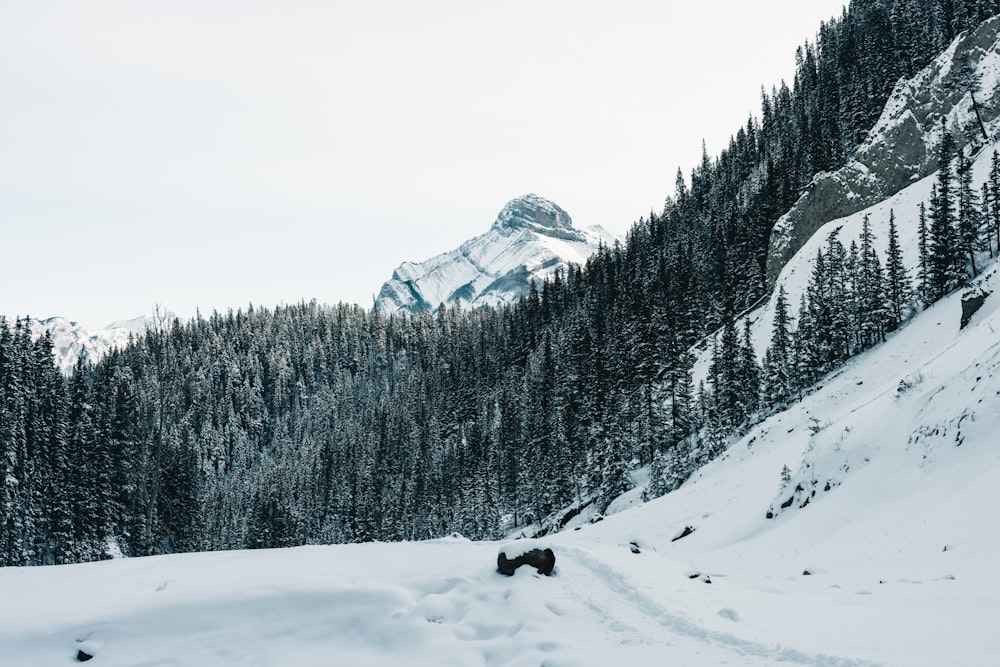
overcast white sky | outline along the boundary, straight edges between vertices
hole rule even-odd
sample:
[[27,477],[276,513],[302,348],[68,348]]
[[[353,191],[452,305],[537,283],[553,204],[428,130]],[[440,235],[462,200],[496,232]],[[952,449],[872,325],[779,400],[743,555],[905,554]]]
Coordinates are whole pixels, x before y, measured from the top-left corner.
[[156,302],[180,314],[312,299],[367,305],[398,263],[425,259],[487,230],[506,201],[533,191],[565,207],[577,226],[600,224],[619,234],[671,193],[677,167],[688,173],[700,157],[703,137],[713,157],[759,105],[760,88],[792,77],[795,46],[814,37],[820,21],[840,12],[842,0],[708,1],[704,2],[551,0],[491,2],[456,0],[274,1],[67,2],[0,0],[0,314],[69,317],[91,328],[150,312]]

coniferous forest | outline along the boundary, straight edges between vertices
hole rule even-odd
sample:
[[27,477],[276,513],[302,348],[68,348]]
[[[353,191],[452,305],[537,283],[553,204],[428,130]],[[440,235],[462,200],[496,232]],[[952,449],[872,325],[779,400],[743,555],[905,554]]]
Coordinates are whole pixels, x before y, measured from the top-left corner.
[[[878,343],[918,308],[936,300],[975,274],[977,253],[1000,251],[1000,162],[981,193],[970,187],[968,162],[948,140],[942,144],[938,185],[922,216],[920,267],[904,267],[893,220],[888,239],[878,247],[868,224],[858,240],[831,235],[818,255],[807,297],[792,305],[779,292],[771,344],[761,365],[737,316],[767,295],[764,267],[770,230],[816,172],[840,167],[874,124],[896,81],[920,70],[958,34],[1000,11],[995,0],[854,0],[842,15],[822,24],[815,41],[798,49],[795,80],[763,93],[760,118],[751,117],[717,158],[705,158],[685,179],[681,171],[663,209],[637,221],[623,244],[603,249],[582,266],[536,286],[516,305],[470,312],[447,307],[414,316],[388,316],[356,306],[303,304],[272,309],[255,307],[180,323],[168,321],[93,365],[82,361],[67,379],[55,368],[49,338],[31,336],[31,321],[0,322],[0,565],[67,563],[103,558],[111,545],[128,555],[376,540],[422,539],[458,531],[470,538],[494,538],[510,527],[537,523],[568,507],[594,503],[601,509],[630,486],[629,473],[636,465],[651,465],[650,497],[668,492],[727,446],[728,438],[762,415],[794,398],[850,356]],[[717,331],[707,384],[692,385],[693,348]]]

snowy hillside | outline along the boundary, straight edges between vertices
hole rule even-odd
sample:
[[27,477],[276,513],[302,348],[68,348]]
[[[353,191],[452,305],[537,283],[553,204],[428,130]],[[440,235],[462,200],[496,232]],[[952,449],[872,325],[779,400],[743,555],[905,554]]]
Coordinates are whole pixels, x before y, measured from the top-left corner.
[[[992,665],[996,655],[993,637],[1000,583],[995,571],[1000,545],[994,514],[1000,503],[1000,451],[995,444],[1000,425],[1000,299],[991,297],[963,331],[958,328],[961,295],[956,293],[919,315],[885,344],[852,360],[806,399],[760,424],[676,492],[592,524],[573,523],[549,541],[557,556],[556,575],[547,579],[522,568],[511,579],[496,573],[497,543],[473,543],[458,537],[423,543],[375,544],[168,556],[54,567],[0,569],[0,590],[17,604],[0,605],[0,665],[67,664],[82,651],[103,665],[343,664],[472,665],[688,665]],[[982,288],[997,294],[1000,272],[994,264],[981,279]],[[782,484],[781,469],[788,465],[792,478]],[[624,508],[638,488],[615,504]]]
[[532,193],[508,202],[489,231],[462,244],[459,248],[419,263],[406,262],[396,269],[391,280],[382,286],[375,306],[384,313],[415,312],[434,308],[443,303],[474,307],[511,303],[526,294],[531,280],[541,280],[554,274],[557,269],[565,270],[568,264],[581,264],[603,244],[613,245],[615,237],[599,226],[582,229],[573,228],[570,216],[556,204]]

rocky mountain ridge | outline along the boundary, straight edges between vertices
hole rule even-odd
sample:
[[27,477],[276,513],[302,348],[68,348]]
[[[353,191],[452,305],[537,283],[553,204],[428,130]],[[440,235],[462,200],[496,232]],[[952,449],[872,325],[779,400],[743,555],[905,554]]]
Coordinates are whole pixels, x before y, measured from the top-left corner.
[[612,245],[617,239],[600,225],[577,230],[568,213],[556,204],[535,194],[529,194],[511,200],[503,208],[489,231],[464,243],[456,249],[421,262],[404,262],[394,272],[392,278],[383,285],[376,301],[376,308],[386,314],[413,313],[455,303],[470,308],[514,302],[529,291],[530,281],[547,279],[560,269],[564,270],[571,264],[581,264],[602,245]]

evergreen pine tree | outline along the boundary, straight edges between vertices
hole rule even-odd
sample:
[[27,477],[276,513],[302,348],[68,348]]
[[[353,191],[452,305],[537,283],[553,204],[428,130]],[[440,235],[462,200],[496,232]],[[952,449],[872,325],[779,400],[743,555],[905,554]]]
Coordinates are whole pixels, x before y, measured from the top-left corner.
[[981,235],[979,240],[982,249],[988,252],[991,258],[994,256],[993,241],[992,232],[993,228],[990,220],[991,202],[988,182],[984,182],[981,187],[980,193],[981,209]]
[[756,413],[760,408],[762,372],[756,358],[756,354],[752,338],[750,320],[748,316],[744,321],[743,339],[741,343],[741,351],[739,377],[743,407],[745,417]]
[[856,241],[852,240],[845,260],[844,269],[846,286],[842,308],[845,315],[847,330],[854,349],[860,349],[866,345],[862,330],[865,320],[865,315],[863,311],[862,270],[861,254]]
[[930,273],[929,236],[925,203],[921,202],[919,206],[918,232],[919,265],[918,270],[918,290],[922,307],[927,307],[934,301],[931,297],[932,290]]
[[791,356],[792,348],[787,298],[783,283],[779,288],[775,301],[775,308],[772,329],[771,343],[768,349],[764,371],[765,376],[764,383],[768,400],[771,405],[777,405],[791,396],[793,386]]
[[982,212],[979,199],[979,193],[972,185],[972,161],[960,151],[958,158],[958,164],[956,172],[959,186],[958,193],[957,229],[959,242],[963,252],[968,260],[972,276],[978,275],[978,270],[976,262],[976,253],[984,249],[982,238]]
[[898,328],[908,313],[912,299],[912,289],[909,275],[903,261],[902,252],[900,247],[894,211],[890,209],[888,245],[886,259],[886,290],[889,303],[889,329],[894,330]]
[[668,481],[668,476],[671,472],[665,455],[659,449],[654,454],[650,467],[649,478],[649,482],[643,493],[643,500],[648,501],[663,496],[671,490]]
[[714,412],[713,426],[724,429],[735,427],[743,421],[747,414],[747,407],[744,402],[745,398],[741,384],[742,375],[743,353],[732,316],[727,314],[724,322],[720,340],[715,346],[710,373]]
[[826,351],[822,346],[817,333],[818,329],[815,320],[815,311],[805,293],[800,299],[796,328],[792,337],[794,354],[794,364],[796,380],[796,384],[799,390],[805,389],[812,385],[825,370],[823,361]]
[[988,179],[989,187],[989,215],[991,232],[990,236],[996,240],[997,248],[997,254],[1000,255],[1000,155],[995,149],[991,159],[991,167]]
[[884,279],[880,263],[874,247],[875,238],[871,228],[870,216],[866,215],[863,219],[862,225],[858,295],[862,320],[860,328],[863,347],[869,347],[885,339],[886,302],[883,291]]
[[954,150],[954,141],[950,132],[945,131],[939,148],[938,167],[938,176],[933,188],[929,217],[928,240],[928,269],[930,288],[930,300],[936,301],[957,286],[964,271],[962,256],[955,221],[952,191],[952,162]]

